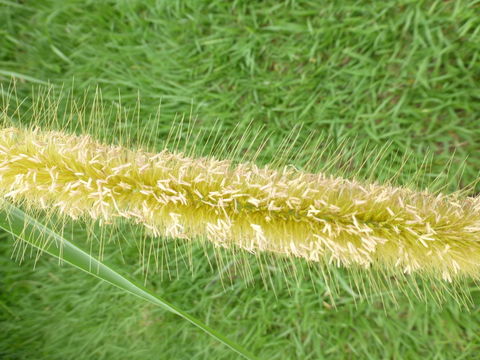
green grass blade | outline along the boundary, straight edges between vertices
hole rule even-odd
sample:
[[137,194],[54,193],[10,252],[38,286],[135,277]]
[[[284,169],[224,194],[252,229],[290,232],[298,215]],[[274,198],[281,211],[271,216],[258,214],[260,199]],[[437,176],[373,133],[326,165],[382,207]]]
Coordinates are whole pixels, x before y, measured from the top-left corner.
[[31,76],[12,71],[0,69],[0,75],[3,75],[11,79],[17,79],[22,81],[34,83],[42,85],[50,85],[49,83],[40,79],[35,78]]
[[3,206],[0,212],[0,227],[11,234],[46,253],[62,260],[92,275],[134,295],[161,307],[187,320],[214,338],[218,340],[247,359],[255,359],[255,357],[242,347],[187,313],[183,311],[174,305],[162,299],[146,288],[128,279],[107,265],[101,262],[49,228],[25,213],[20,209],[10,204],[2,204]]

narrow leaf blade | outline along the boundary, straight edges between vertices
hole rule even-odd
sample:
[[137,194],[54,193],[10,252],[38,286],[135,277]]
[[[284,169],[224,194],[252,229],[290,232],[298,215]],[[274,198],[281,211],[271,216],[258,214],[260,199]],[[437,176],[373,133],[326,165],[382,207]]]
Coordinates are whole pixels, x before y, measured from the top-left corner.
[[156,295],[145,287],[130,280],[113,269],[104,263],[98,260],[46,226],[24,212],[20,209],[8,203],[3,203],[0,212],[0,227],[14,236],[41,250],[74,266],[87,273],[111,284],[123,290],[163,308],[185,319],[247,359],[255,359],[255,356],[251,354],[245,349],[210,327],[177,307]]

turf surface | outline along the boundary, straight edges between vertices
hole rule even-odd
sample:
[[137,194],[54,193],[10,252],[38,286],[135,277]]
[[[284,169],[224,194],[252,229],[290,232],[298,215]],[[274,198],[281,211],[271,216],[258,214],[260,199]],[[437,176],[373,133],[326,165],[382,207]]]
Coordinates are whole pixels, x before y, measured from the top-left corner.
[[[392,141],[380,167],[396,171],[401,156],[411,154],[404,172],[407,178],[430,150],[434,156],[424,179],[426,183],[439,175],[452,191],[478,179],[480,166],[480,4],[475,1],[405,1],[391,2],[345,1],[338,2],[296,1],[229,2],[213,1],[0,1],[0,80],[6,87],[14,75],[18,97],[31,96],[33,86],[49,83],[82,94],[85,89],[101,87],[105,103],[118,102],[120,92],[123,106],[134,108],[141,98],[141,119],[145,126],[161,102],[161,125],[167,134],[169,125],[184,114],[197,116],[198,126],[209,130],[219,121],[227,132],[241,133],[252,122],[271,134],[263,158],[270,161],[279,142],[296,126],[302,123],[301,137],[306,138],[311,131],[324,131],[335,139],[330,150],[353,137],[358,146],[379,146]],[[149,284],[163,296],[200,317],[266,359],[419,359],[479,358],[478,289],[472,285],[470,291],[475,303],[470,313],[453,301],[440,308],[400,296],[398,307],[384,309],[380,300],[367,303],[359,302],[347,285],[335,298],[337,309],[331,308],[331,300],[319,284],[274,276],[275,292],[258,282],[247,286],[240,278],[224,286],[199,251],[194,258],[194,276],[188,267],[178,266],[171,278],[149,278]],[[9,359],[159,359],[230,359],[236,356],[188,324],[112,288],[45,257],[33,268],[32,260],[21,265],[10,259],[11,241],[7,238],[1,240],[0,275],[0,356]],[[108,259],[118,263],[117,249],[111,245]],[[138,269],[134,261],[124,266],[133,273]],[[443,168],[451,160],[449,172]]]

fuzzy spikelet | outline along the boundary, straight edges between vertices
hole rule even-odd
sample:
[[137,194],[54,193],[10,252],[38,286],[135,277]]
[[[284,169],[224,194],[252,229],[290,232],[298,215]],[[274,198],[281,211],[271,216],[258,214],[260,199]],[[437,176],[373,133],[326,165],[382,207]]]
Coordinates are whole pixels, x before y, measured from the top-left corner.
[[43,209],[56,209],[60,214],[75,218],[91,219],[109,223],[118,218],[126,218],[144,226],[153,235],[193,239],[201,236],[222,247],[238,247],[251,252],[270,252],[345,266],[354,265],[396,268],[405,273],[418,272],[437,276],[447,280],[464,275],[478,278],[480,267],[480,202],[478,198],[462,198],[452,195],[437,195],[375,184],[368,184],[317,174],[304,173],[291,167],[274,170],[247,163],[238,165],[209,158],[193,158],[166,151],[157,154],[100,144],[88,136],[75,136],[64,133],[10,128],[0,130],[0,193],[3,198]]

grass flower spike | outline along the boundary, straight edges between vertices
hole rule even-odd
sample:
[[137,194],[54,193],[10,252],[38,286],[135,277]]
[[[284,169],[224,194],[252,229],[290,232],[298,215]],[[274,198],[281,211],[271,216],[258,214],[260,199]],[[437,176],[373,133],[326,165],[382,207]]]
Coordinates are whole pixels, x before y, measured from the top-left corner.
[[476,198],[418,192],[409,189],[356,181],[303,172],[288,166],[276,169],[248,163],[234,164],[230,161],[211,158],[196,158],[165,150],[157,154],[99,143],[87,135],[78,136],[58,131],[42,131],[38,129],[4,128],[0,133],[0,190],[3,198],[37,209],[55,210],[58,214],[76,219],[90,219],[113,224],[119,217],[140,224],[152,235],[191,239],[206,238],[217,246],[229,248],[240,248],[253,253],[267,252],[340,266],[358,265],[365,268],[374,267],[400,270],[404,273],[420,272],[449,280],[457,276],[478,277],[480,266],[480,200]]

